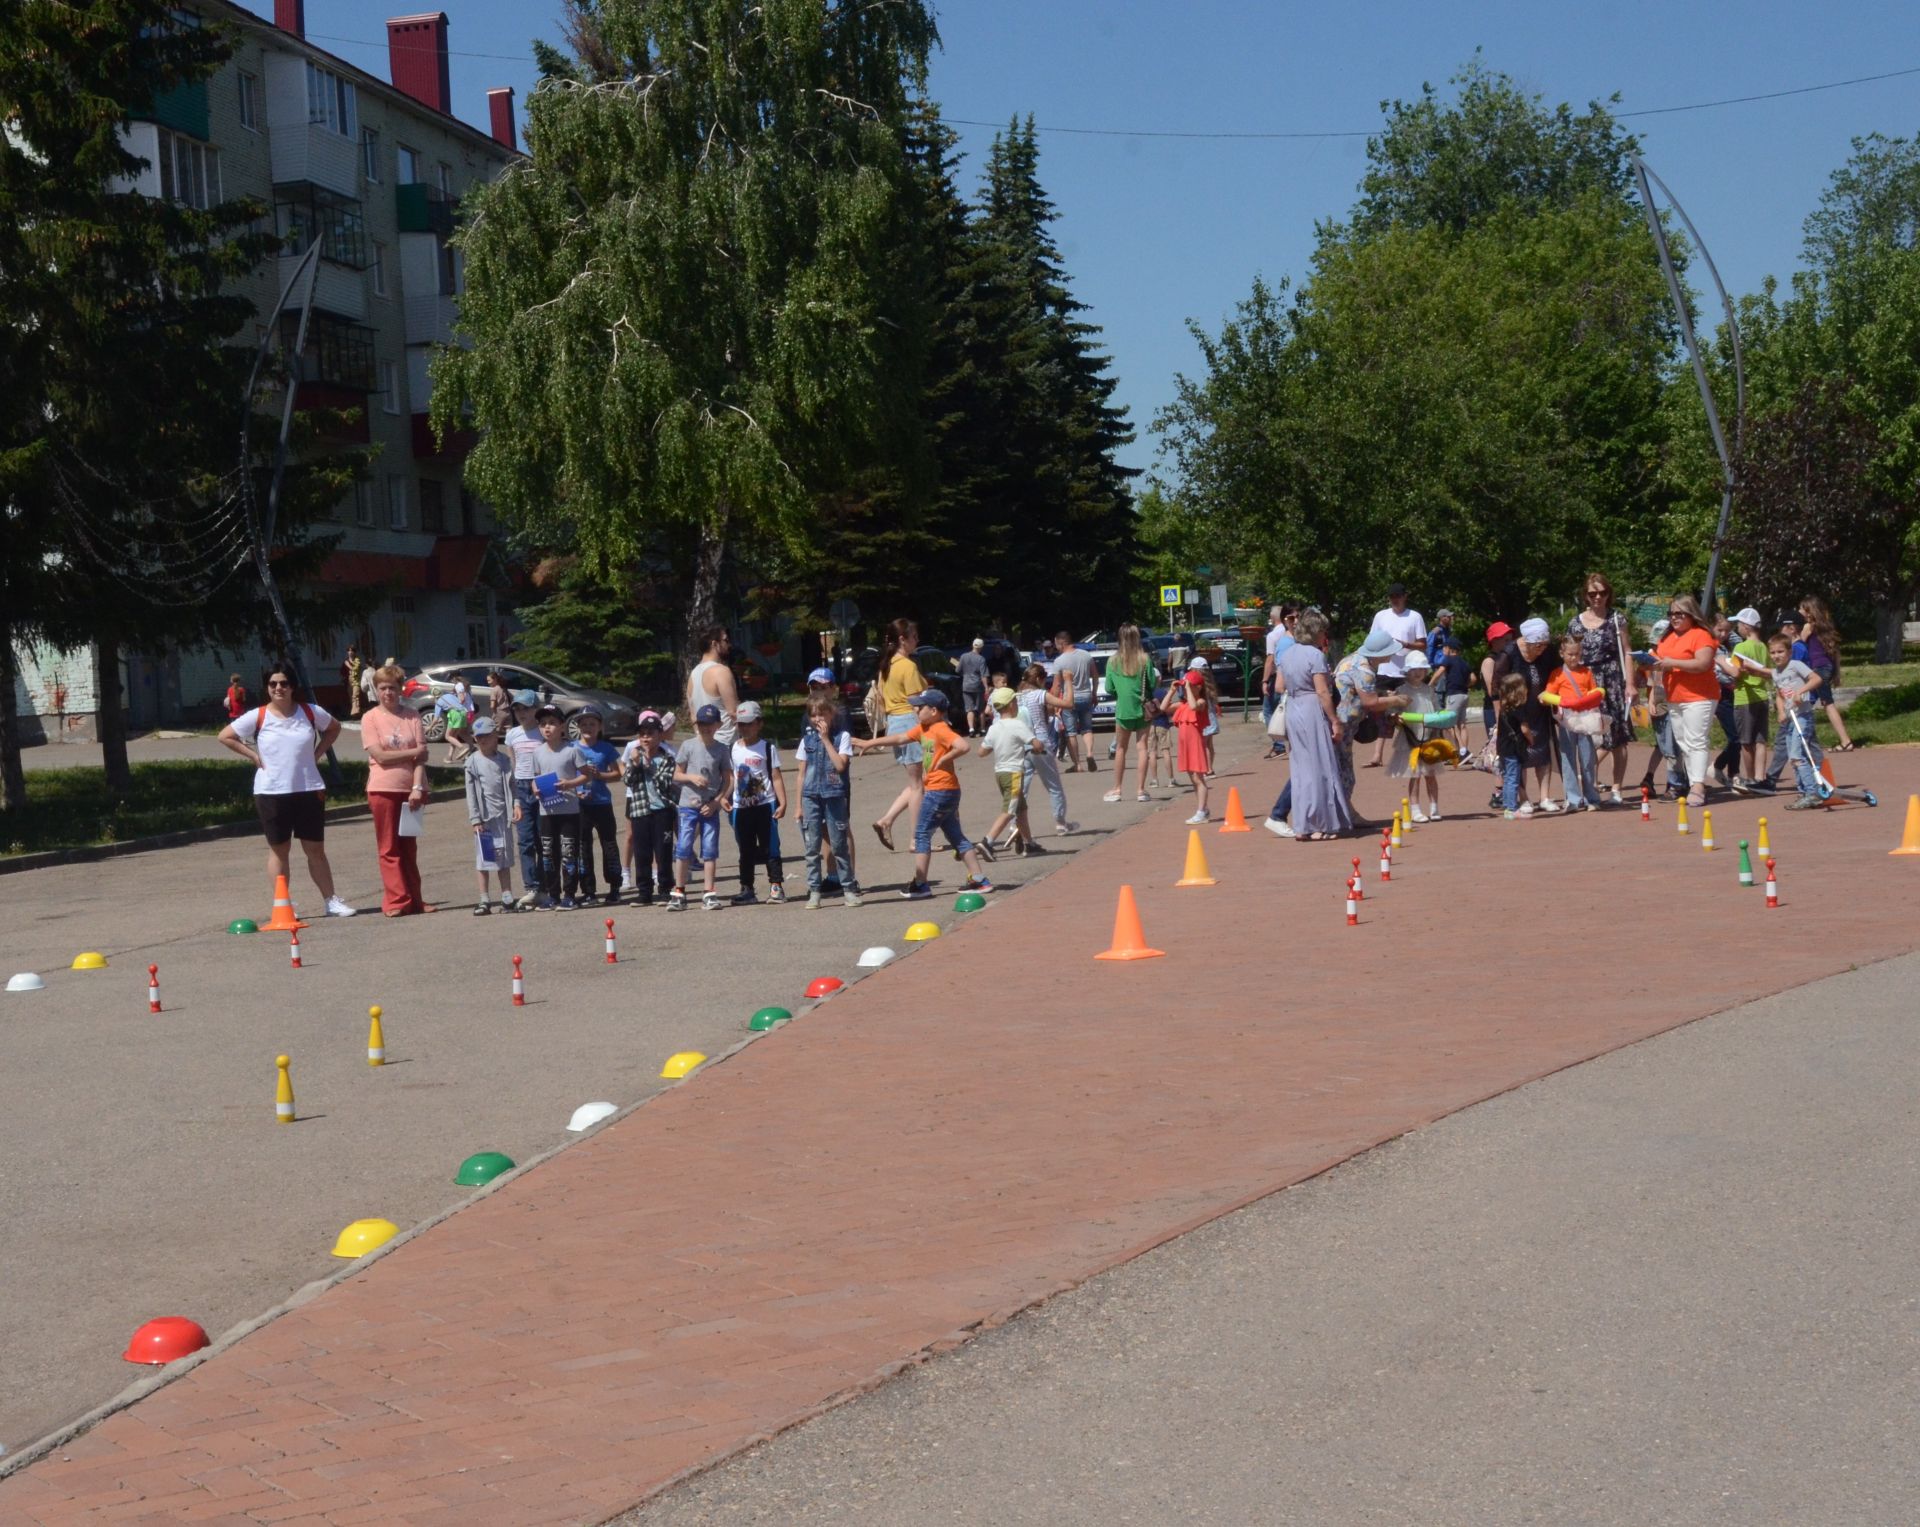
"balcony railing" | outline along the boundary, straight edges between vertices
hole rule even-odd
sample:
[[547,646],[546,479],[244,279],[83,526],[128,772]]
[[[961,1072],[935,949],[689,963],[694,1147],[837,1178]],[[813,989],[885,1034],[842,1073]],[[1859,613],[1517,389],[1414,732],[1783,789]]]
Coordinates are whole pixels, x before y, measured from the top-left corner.
[[444,239],[452,233],[454,226],[454,203],[447,195],[429,184],[417,182],[396,186],[395,192],[398,227],[402,233],[436,233]]
[[[374,331],[366,326],[345,322],[316,310],[310,317],[302,372],[304,380],[363,393],[374,390]],[[282,341],[290,348],[298,331],[299,313],[287,313],[282,318]]]

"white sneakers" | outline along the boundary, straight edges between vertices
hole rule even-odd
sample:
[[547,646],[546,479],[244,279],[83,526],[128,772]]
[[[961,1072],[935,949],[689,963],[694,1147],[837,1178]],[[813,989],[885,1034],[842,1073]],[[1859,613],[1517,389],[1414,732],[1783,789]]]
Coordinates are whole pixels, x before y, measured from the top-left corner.
[[1269,817],[1262,822],[1265,829],[1277,837],[1285,839],[1292,839],[1297,836],[1288,822],[1284,819]]
[[1207,823],[1209,820],[1208,814],[1204,811],[1197,811],[1186,820],[1189,825],[1198,825]]
[[343,918],[350,918],[356,915],[356,909],[351,906],[338,896],[334,895],[327,898],[325,908],[327,916]]
[[1412,821],[1417,824],[1428,822],[1428,816],[1420,805],[1412,804],[1410,811],[1410,816]]

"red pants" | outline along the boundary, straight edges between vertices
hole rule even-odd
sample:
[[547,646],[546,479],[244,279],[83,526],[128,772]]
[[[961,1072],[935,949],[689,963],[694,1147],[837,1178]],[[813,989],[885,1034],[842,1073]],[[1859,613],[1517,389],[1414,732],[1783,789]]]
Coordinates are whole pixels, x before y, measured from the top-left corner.
[[417,865],[418,838],[400,836],[398,830],[401,812],[409,797],[404,793],[369,792],[368,798],[374,824],[383,890],[383,911],[390,916],[427,911]]

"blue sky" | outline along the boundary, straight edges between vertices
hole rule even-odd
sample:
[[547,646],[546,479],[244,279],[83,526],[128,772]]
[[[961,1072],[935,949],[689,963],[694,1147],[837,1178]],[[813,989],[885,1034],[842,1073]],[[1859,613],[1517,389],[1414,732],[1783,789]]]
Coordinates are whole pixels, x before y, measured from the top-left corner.
[[[1404,3],[1258,4],[1248,0],[970,0],[938,11],[944,47],[933,63],[933,91],[948,116],[997,123],[1031,111],[1042,129],[1041,175],[1060,212],[1056,232],[1078,295],[1102,327],[1138,437],[1127,464],[1152,465],[1151,416],[1171,398],[1174,374],[1198,364],[1185,320],[1216,328],[1259,273],[1274,281],[1303,274],[1316,221],[1346,213],[1364,165],[1364,139],[1249,141],[1097,137],[1045,132],[1048,126],[1198,132],[1375,131],[1380,101],[1444,82],[1479,47],[1488,63],[1555,103],[1622,94],[1622,112],[1782,90],[1920,66],[1920,36],[1910,1],[1848,0],[1821,6],[1766,0],[1738,4]],[[1920,132],[1920,73],[1903,78],[1781,99],[1633,120],[1649,162],[1683,200],[1735,294],[1795,268],[1803,219],[1856,134]],[[448,9],[454,51],[451,69],[457,115],[483,126],[488,86],[533,87],[528,38],[557,35],[555,6],[475,0]],[[306,0],[309,37],[374,73],[386,75],[385,17],[398,11],[370,0]],[[992,127],[961,127],[970,181],[991,142]]]

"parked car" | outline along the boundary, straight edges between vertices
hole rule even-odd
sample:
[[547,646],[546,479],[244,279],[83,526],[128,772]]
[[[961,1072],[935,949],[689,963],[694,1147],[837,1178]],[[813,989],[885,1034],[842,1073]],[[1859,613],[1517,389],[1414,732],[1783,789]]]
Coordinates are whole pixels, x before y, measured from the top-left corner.
[[577,712],[589,703],[600,709],[604,736],[620,741],[637,735],[638,706],[634,701],[610,692],[583,686],[545,670],[512,661],[431,663],[413,675],[412,691],[403,698],[421,714],[429,742],[445,737],[444,713],[435,714],[434,703],[441,695],[453,692],[455,678],[465,680],[478,706],[486,706],[490,672],[500,672],[513,690],[530,690],[558,706],[567,720],[567,736],[578,737]]

